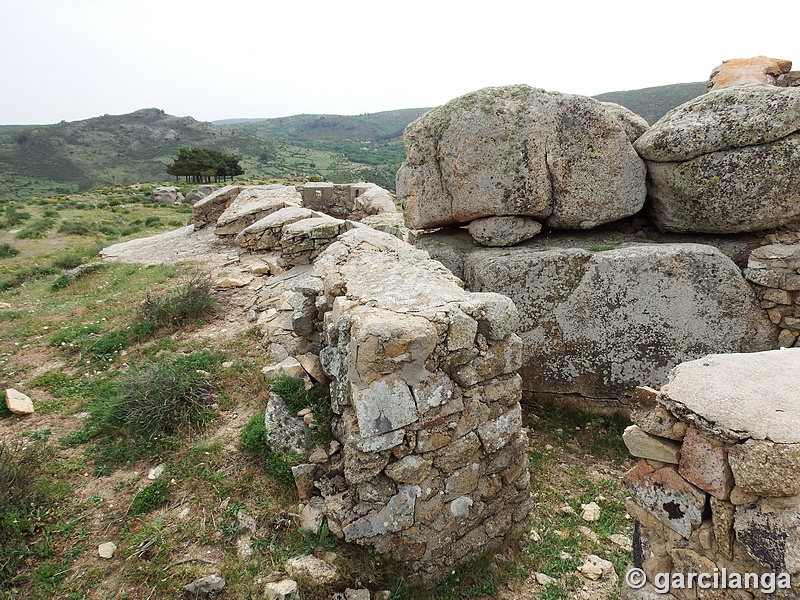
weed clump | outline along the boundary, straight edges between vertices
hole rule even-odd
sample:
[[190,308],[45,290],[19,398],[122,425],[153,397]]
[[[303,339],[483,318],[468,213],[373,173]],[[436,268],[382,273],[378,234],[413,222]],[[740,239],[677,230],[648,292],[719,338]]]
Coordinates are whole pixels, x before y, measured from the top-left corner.
[[99,439],[92,455],[99,464],[113,464],[146,457],[173,447],[180,435],[199,430],[213,418],[212,406],[216,398],[215,380],[209,371],[215,370],[220,360],[219,355],[206,351],[188,355],[144,364],[130,369],[88,407],[92,414],[83,427],[63,440],[67,444],[77,444]]
[[18,255],[20,251],[7,243],[2,243],[0,246],[0,258],[11,258]]
[[169,483],[164,479],[159,479],[144,488],[136,494],[132,501],[127,515],[131,517],[148,513],[157,508],[167,503],[170,498]]
[[[272,448],[267,440],[267,433],[264,411],[252,416],[242,430],[240,436],[240,448],[255,462],[265,466],[266,472],[276,480],[290,487],[295,481],[290,468],[299,463],[302,456]],[[271,382],[272,389],[282,398],[287,409],[291,414],[310,407],[317,417],[316,428],[309,437],[312,445],[326,445],[332,437],[330,429],[330,424],[332,415],[326,389],[320,385],[307,391],[302,380],[282,375]]]
[[271,447],[267,441],[267,430],[265,426],[265,413],[261,412],[253,415],[242,429],[240,436],[240,448],[256,463],[263,466],[268,474],[277,481],[287,486],[293,485],[294,477],[291,471],[291,467],[300,463],[301,456],[276,450]]
[[135,335],[150,334],[158,330],[167,329],[172,330],[189,323],[201,321],[215,314],[220,306],[213,294],[213,282],[209,276],[201,273],[188,276],[177,289],[170,293],[163,295],[148,294],[138,311],[137,317],[138,323],[132,328]]
[[36,548],[28,546],[27,540],[36,533],[38,522],[50,499],[49,491],[43,480],[41,469],[48,456],[48,451],[45,445],[39,442],[25,444],[20,440],[0,440],[0,580],[5,581],[10,579],[30,555],[35,554]]

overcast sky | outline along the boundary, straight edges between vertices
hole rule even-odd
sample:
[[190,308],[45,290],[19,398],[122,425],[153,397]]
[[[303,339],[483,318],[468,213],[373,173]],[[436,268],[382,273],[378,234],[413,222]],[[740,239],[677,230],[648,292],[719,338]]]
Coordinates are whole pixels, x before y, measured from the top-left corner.
[[304,113],[357,114],[403,108],[435,106],[482,87],[521,83],[552,90],[589,95],[675,83],[706,80],[711,70],[723,60],[760,55],[800,61],[800,44],[790,25],[800,23],[800,1],[781,0],[739,11],[731,2],[686,1],[652,2],[642,0],[611,2],[493,0],[479,3],[408,0],[398,2],[350,0],[2,0],[0,124],[54,123],[157,106],[170,114],[208,120],[241,117],[273,117]]

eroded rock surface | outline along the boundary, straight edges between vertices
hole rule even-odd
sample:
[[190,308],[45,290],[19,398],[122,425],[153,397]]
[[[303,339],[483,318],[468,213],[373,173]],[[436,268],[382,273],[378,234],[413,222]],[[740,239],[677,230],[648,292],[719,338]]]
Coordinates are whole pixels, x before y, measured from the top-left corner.
[[639,382],[656,387],[677,364],[715,351],[739,352],[763,350],[774,347],[776,333],[735,264],[713,247],[696,244],[665,244],[657,245],[634,245],[603,251],[574,248],[547,249],[528,247],[473,251],[464,257],[464,281],[474,291],[492,291],[507,295],[515,302],[520,314],[520,336],[523,342],[523,365],[520,370],[525,389],[535,393],[578,394],[608,407],[630,394]]

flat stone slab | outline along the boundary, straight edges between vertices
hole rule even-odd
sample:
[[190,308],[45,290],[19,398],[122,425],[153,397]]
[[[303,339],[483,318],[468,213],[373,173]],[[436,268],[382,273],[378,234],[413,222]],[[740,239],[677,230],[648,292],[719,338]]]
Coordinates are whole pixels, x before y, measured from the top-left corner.
[[671,372],[668,383],[661,389],[661,399],[672,412],[693,422],[699,429],[731,441],[738,441],[747,439],[764,440],[785,444],[800,442],[800,348],[793,348],[753,353],[711,355],[679,365]]

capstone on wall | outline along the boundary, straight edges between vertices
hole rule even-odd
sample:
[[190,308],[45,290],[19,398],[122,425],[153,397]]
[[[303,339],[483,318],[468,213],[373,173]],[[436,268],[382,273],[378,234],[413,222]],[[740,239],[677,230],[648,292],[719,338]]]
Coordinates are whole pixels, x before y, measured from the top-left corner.
[[[642,588],[623,588],[624,600],[720,598],[743,600],[766,597],[796,600],[800,573],[800,349],[785,349],[751,354],[712,355],[677,366],[659,392],[642,386],[636,390],[631,403],[632,424],[622,436],[631,453],[641,460],[624,476],[631,494],[626,509],[636,521],[634,541],[634,567],[643,569],[648,581]],[[689,574],[706,573],[708,588],[664,585],[664,581],[688,581]],[[718,583],[712,589],[715,573]]]

